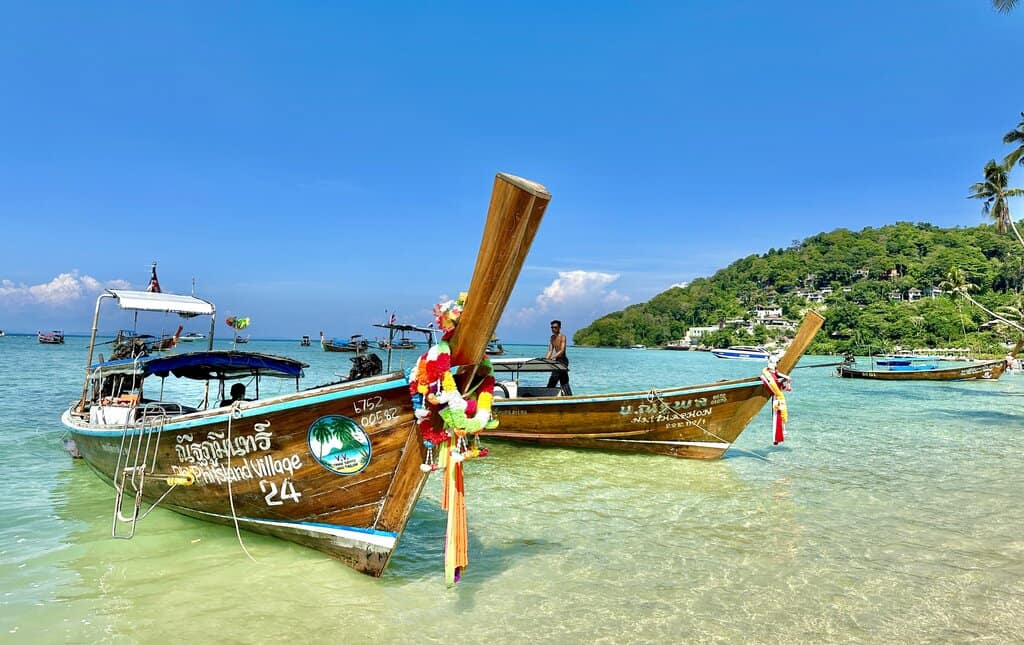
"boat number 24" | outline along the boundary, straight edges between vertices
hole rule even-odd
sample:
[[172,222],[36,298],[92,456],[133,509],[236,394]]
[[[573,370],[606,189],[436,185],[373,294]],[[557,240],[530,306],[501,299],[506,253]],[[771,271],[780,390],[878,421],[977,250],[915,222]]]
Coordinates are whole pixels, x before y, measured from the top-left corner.
[[277,483],[271,480],[260,480],[260,489],[265,495],[265,500],[268,506],[276,506],[283,505],[285,500],[290,500],[297,503],[303,494],[296,490],[290,479],[285,478],[279,489]]

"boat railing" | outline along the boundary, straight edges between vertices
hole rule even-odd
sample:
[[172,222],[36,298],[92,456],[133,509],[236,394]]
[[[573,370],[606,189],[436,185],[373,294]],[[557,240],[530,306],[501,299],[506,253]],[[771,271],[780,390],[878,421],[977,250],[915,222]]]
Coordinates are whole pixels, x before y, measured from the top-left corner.
[[143,403],[136,408],[135,417],[138,420],[150,419],[155,417],[178,416],[193,413],[198,411],[198,409],[175,402],[167,402],[162,401]]

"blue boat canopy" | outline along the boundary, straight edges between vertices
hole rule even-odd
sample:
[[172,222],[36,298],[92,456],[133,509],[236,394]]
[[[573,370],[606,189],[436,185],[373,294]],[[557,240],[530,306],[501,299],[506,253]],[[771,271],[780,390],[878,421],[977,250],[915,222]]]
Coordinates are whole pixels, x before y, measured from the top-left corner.
[[92,366],[92,379],[119,373],[136,373],[143,377],[154,375],[162,378],[172,374],[177,377],[199,380],[218,379],[232,379],[247,376],[294,378],[303,376],[303,370],[308,364],[286,357],[258,353],[231,351],[204,351],[165,356],[109,361]]

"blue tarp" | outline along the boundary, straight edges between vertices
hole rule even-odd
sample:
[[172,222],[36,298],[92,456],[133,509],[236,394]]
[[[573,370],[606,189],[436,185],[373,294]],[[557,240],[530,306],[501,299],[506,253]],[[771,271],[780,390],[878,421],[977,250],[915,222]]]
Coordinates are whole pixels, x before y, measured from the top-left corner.
[[256,375],[273,377],[292,378],[302,376],[304,368],[309,366],[297,360],[285,357],[258,353],[229,351],[205,351],[154,357],[147,357],[136,360],[128,359],[107,362],[92,366],[100,374],[94,374],[94,378],[101,374],[140,372],[142,376],[155,375],[163,378],[171,374],[177,377],[203,380],[213,378],[235,378],[247,375]]

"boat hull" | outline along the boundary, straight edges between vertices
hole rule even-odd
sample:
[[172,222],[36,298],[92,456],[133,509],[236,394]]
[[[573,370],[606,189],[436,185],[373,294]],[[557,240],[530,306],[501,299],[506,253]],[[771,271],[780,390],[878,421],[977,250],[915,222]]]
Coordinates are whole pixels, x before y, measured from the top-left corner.
[[877,380],[902,380],[938,381],[977,380],[998,380],[1005,370],[1006,366],[1005,360],[997,360],[960,367],[925,369],[895,370],[864,370],[842,365],[837,368],[838,375],[845,378],[853,378]]
[[350,344],[335,344],[328,341],[322,341],[321,344],[324,351],[331,352],[348,352],[350,353],[364,351],[368,349],[368,345],[362,344],[358,346]]
[[[230,525],[278,537],[321,551],[366,574],[381,576],[418,497],[426,476],[419,468],[425,456],[415,428],[406,380],[397,374],[350,384],[337,385],[241,404],[235,416],[228,407],[151,422],[140,428],[98,424],[69,409],[63,416],[79,455],[102,477],[116,486],[124,480],[124,497],[129,507],[140,481],[143,500],[199,519]],[[316,452],[315,430],[324,419],[350,419],[370,444],[364,463],[348,463],[341,468]],[[145,462],[146,478],[124,472],[126,453],[131,455],[129,466]],[[168,477],[193,476],[193,485],[169,486]],[[142,446],[140,459],[121,446]]]
[[603,449],[668,455],[681,458],[718,459],[735,441],[769,398],[770,393],[758,378],[752,378],[706,385],[627,393],[506,399],[495,399],[494,407],[499,423],[498,428],[483,432],[484,437],[570,448]]
[[769,356],[768,352],[744,350],[739,350],[731,349],[712,350],[712,354],[718,358],[729,359],[752,360],[766,361]]

